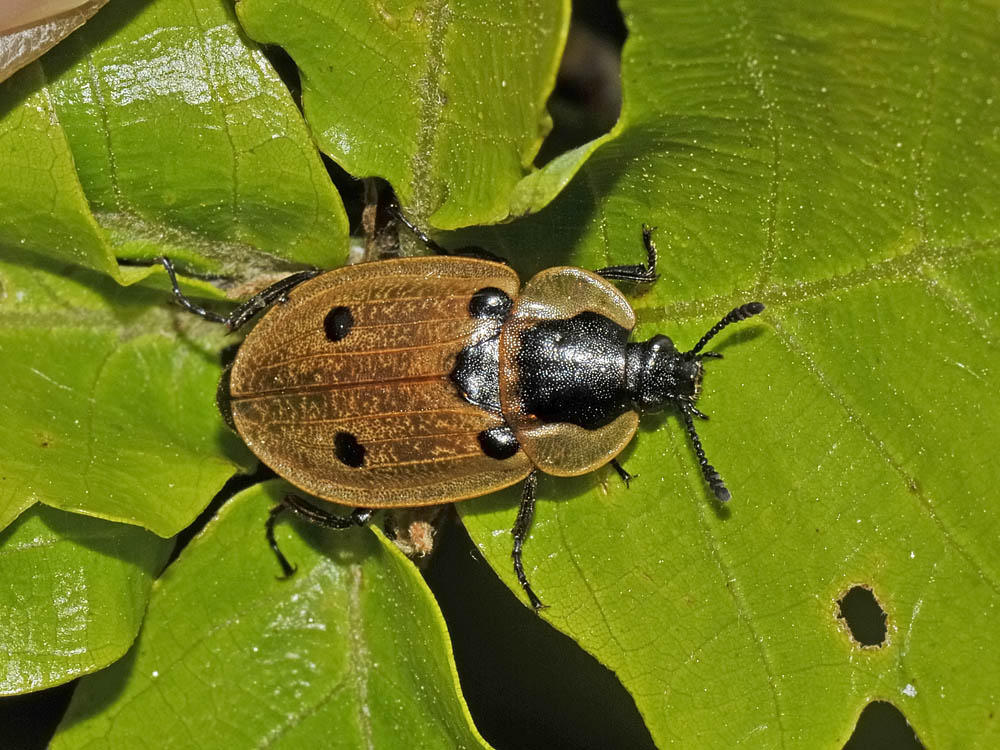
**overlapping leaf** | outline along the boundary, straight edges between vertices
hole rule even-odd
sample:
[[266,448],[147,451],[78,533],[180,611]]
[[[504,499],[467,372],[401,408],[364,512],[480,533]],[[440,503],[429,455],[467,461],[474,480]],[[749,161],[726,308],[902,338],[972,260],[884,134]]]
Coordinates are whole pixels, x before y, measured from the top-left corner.
[[333,535],[279,527],[278,540],[299,569],[291,580],[277,580],[275,559],[265,544],[246,544],[249,539],[260,539],[268,510],[288,487],[274,483],[249,490],[230,501],[155,585],[142,637],[126,659],[82,683],[52,747],[71,748],[96,745],[126,747],[147,743],[153,731],[159,747],[370,747],[487,748],[473,727],[457,691],[452,658],[443,625],[420,575],[391,543],[363,529]]
[[544,170],[535,171],[531,164],[551,124],[544,106],[553,85],[569,22],[569,2],[418,3],[407,0],[378,4],[329,4],[320,0],[299,0],[292,4],[264,0],[242,0],[237,7],[241,21],[255,40],[280,45],[292,55],[301,73],[305,113],[320,147],[354,176],[382,176],[393,185],[407,211],[434,226],[448,228],[491,223],[540,209],[563,187],[599,142],[585,145],[557,159]]
[[98,670],[118,660],[134,641],[145,614],[145,603],[154,577],[158,574],[173,544],[134,526],[81,517],[37,505],[0,534],[0,653],[4,655],[0,695],[23,693],[59,684]]
[[[594,154],[562,195],[539,215],[479,236],[524,271],[562,261],[592,267],[641,259],[639,225],[658,224],[662,280],[635,301],[643,336],[662,331],[689,345],[728,308],[755,297],[769,304],[765,316],[717,340],[727,360],[710,363],[701,405],[714,419],[701,426],[705,447],[735,493],[728,510],[714,508],[675,417],[651,418],[623,460],[640,477],[627,492],[612,473],[542,484],[537,520],[525,552],[531,579],[550,607],[545,616],[615,671],[634,698],[658,744],[839,746],[872,698],[895,702],[930,746],[996,745],[993,711],[1000,688],[990,660],[999,592],[995,444],[1000,166],[996,4],[831,3],[812,9],[794,3],[720,4],[633,2],[623,5],[632,32],[625,54],[625,111],[616,137],[563,158],[564,173],[522,205],[538,210],[590,152]],[[8,381],[8,414],[27,407],[17,432],[25,492],[7,494],[10,518],[33,499],[91,502],[60,462],[27,474],[45,448],[65,446],[57,459],[99,474],[101,492],[160,498],[172,454],[144,461],[152,442],[106,431],[147,422],[221,475],[225,449],[211,406],[217,341],[201,326],[174,328],[149,292],[118,293],[95,277],[70,276],[71,291],[33,271],[41,254],[113,273],[113,255],[171,253],[220,269],[263,253],[316,263],[323,230],[300,242],[282,225],[287,217],[326,215],[325,202],[304,199],[318,179],[311,160],[286,165],[281,177],[242,170],[255,147],[207,150],[206,163],[182,166],[221,130],[243,145],[241,125],[256,109],[214,104],[223,88],[193,86],[187,63],[214,48],[218,7],[199,3],[190,37],[161,30],[182,11],[156,1],[80,48],[66,51],[65,69],[26,71],[7,84],[0,156],[32,194],[0,193],[15,210],[0,221],[6,259],[4,354],[20,368]],[[507,77],[508,58],[525,50],[484,38],[498,28],[494,10],[449,16],[442,5],[421,20],[411,8],[390,8],[378,19],[336,18],[345,39],[330,70],[302,50],[328,48],[329,17],[289,23],[299,37],[269,37],[260,26],[273,11],[252,0],[240,12],[254,36],[285,42],[301,67],[310,126],[323,147],[358,174],[386,175],[418,214],[441,228],[505,217],[539,177],[529,170],[563,22],[554,9],[524,77]],[[168,125],[165,139],[123,99],[119,127],[94,128],[81,71],[92,59],[131,73],[105,92],[168,92],[148,114]],[[516,592],[508,555],[516,492],[462,504],[474,538]],[[871,587],[889,617],[888,639],[879,649],[860,649],[837,618],[837,598],[854,583]],[[482,117],[505,80],[523,87],[498,124],[520,123],[516,138],[483,137]],[[214,481],[196,468],[176,472],[204,504]],[[95,471],[96,445],[126,457],[119,470]],[[114,680],[151,681],[123,666],[85,700],[100,701]],[[66,740],[105,736],[99,719],[67,729]],[[460,96],[446,100],[404,90],[412,79]],[[272,204],[265,186],[304,179]],[[156,54],[160,37],[199,54]],[[94,442],[72,443],[83,411]],[[136,160],[117,183],[118,147]],[[48,342],[40,359],[26,357],[34,339]],[[46,304],[17,309],[21,291]],[[415,29],[433,27],[431,55]],[[73,346],[83,351],[82,363],[57,355]],[[44,337],[48,315],[56,321],[57,338]],[[171,337],[179,330],[197,346],[181,346]],[[99,323],[70,331],[72,317]],[[452,83],[471,73],[484,85]],[[61,491],[34,497],[46,484]]]
[[220,451],[220,426],[203,383],[218,378],[217,350],[224,338],[196,325],[193,335],[207,342],[201,350],[179,341],[166,296],[126,291],[76,270],[73,281],[47,277],[65,271],[64,260],[131,282],[148,274],[148,268],[118,268],[115,257],[133,257],[148,263],[158,255],[195,259],[242,276],[276,268],[269,256],[322,265],[339,262],[346,253],[346,217],[289,94],[260,51],[244,40],[228,6],[214,2],[192,4],[164,0],[114,14],[102,13],[42,62],[19,73],[0,88],[0,165],[10,178],[0,183],[5,210],[0,225],[5,264],[2,335],[8,386],[23,397],[6,402],[4,429],[13,448],[8,464],[7,522],[33,501],[140,524],[168,537],[189,523],[233,466]]

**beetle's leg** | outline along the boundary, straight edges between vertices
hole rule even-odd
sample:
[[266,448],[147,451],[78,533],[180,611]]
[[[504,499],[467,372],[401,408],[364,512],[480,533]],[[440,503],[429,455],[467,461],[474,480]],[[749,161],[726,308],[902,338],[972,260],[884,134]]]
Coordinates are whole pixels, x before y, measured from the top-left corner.
[[284,301],[289,291],[299,284],[318,275],[322,271],[315,269],[297,272],[278,281],[243,302],[226,317],[200,306],[191,301],[180,289],[172,262],[167,256],[158,259],[166,270],[173,289],[174,296],[181,305],[191,312],[212,321],[224,324],[232,332],[241,327],[257,313],[277,302]]
[[223,323],[227,323],[227,318],[204,308],[192,302],[180,289],[176,276],[172,262],[168,257],[164,256],[158,259],[165,269],[173,289],[174,296],[181,305],[191,312],[213,322]]
[[627,489],[630,485],[630,481],[636,478],[639,475],[633,475],[624,468],[616,458],[611,458],[610,463],[625,484]]
[[391,514],[386,514],[383,519],[383,534],[391,541],[395,541],[398,535],[396,527],[393,522],[394,520]]
[[646,284],[655,282],[658,277],[656,272],[657,260],[657,250],[652,237],[655,228],[644,224],[642,228],[642,236],[647,255],[647,264],[631,264],[605,267],[595,271],[596,274],[608,280],[623,281]]
[[441,246],[405,216],[397,204],[393,204],[390,209],[394,216],[403,224],[422,242],[436,254],[446,256],[470,257],[475,259],[501,263],[505,265],[510,265],[506,259],[478,246],[466,246],[452,250],[447,249]]
[[281,515],[286,511],[286,507],[284,503],[279,503],[271,508],[265,525],[266,529],[266,538],[281,567],[282,571],[281,579],[286,579],[292,576],[296,571],[297,567],[290,564],[278,545],[274,533],[274,526]]
[[343,516],[332,513],[294,494],[287,494],[282,501],[283,506],[301,518],[311,523],[325,528],[340,529],[366,525],[376,511],[370,508],[355,508],[349,516]]
[[448,255],[450,252],[441,246],[420,228],[409,220],[403,213],[398,205],[394,202],[389,205],[388,209],[393,216],[401,223],[407,227],[418,239],[436,254],[444,255]]
[[318,507],[296,495],[288,494],[283,498],[282,502],[272,508],[266,522],[266,538],[282,569],[282,578],[287,578],[294,574],[296,567],[291,565],[278,546],[274,533],[274,526],[282,513],[288,511],[311,523],[325,528],[340,529],[366,525],[376,511],[368,508],[355,508],[349,516],[336,515]]
[[525,573],[522,562],[522,549],[533,519],[536,498],[537,476],[537,470],[533,470],[525,479],[522,491],[521,503],[512,533],[514,541],[512,555],[515,573],[531,604],[536,612],[545,606],[533,591]]

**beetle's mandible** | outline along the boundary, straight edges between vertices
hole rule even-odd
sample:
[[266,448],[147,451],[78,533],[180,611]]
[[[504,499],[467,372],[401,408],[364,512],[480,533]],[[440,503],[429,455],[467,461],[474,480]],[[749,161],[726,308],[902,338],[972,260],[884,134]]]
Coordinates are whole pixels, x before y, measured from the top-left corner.
[[[325,527],[340,528],[366,523],[376,509],[441,504],[482,495],[523,481],[521,504],[513,530],[513,568],[533,608],[543,607],[524,574],[521,551],[533,518],[537,472],[566,476],[583,474],[610,462],[626,483],[631,477],[615,459],[636,433],[640,414],[673,407],[681,415],[705,479],[718,501],[731,497],[720,475],[707,460],[693,418],[706,418],[696,407],[705,359],[722,357],[704,348],[724,327],[762,312],[764,305],[755,301],[733,308],[689,350],[680,352],[665,334],[640,342],[629,341],[636,317],[623,294],[608,281],[651,283],[656,279],[656,250],[649,227],[642,227],[648,262],[590,270],[560,266],[540,272],[522,286],[512,268],[480,250],[477,258],[454,254],[375,261],[328,271],[304,271],[280,280],[223,317],[196,305],[180,291],[171,262],[162,258],[178,301],[190,311],[235,330],[262,312],[219,384],[219,405],[226,420],[264,464],[309,495],[356,509],[348,516],[337,515],[293,494],[271,512],[266,535],[286,575],[293,571],[274,540],[274,521],[284,509]],[[431,247],[438,246],[401,217]]]

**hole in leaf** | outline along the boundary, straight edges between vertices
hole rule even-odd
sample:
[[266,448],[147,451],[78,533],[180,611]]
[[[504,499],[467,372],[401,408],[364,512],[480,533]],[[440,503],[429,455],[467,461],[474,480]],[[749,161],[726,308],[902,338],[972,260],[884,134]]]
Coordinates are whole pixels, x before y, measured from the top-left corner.
[[893,748],[897,750],[917,750],[924,747],[900,710],[891,703],[884,701],[874,701],[867,705],[860,715],[854,731],[845,745],[843,750],[869,750],[877,748]]
[[876,647],[884,645],[887,632],[887,614],[881,606],[870,588],[860,585],[854,585],[838,601],[840,609],[839,616],[845,623],[853,639],[863,646]]

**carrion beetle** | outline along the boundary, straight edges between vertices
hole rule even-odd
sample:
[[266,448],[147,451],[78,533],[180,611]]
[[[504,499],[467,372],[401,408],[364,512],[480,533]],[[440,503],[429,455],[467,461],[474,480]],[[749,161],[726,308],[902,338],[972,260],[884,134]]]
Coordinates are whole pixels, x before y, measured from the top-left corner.
[[[610,281],[650,283],[656,279],[656,251],[650,227],[643,227],[647,264],[604,267],[594,272],[575,267],[546,268],[522,286],[514,269],[484,251],[375,261],[327,271],[309,270],[282,279],[223,316],[194,304],[180,291],[171,261],[162,258],[177,300],[190,311],[235,331],[263,311],[220,381],[218,402],[226,420],[264,464],[312,497],[356,508],[349,516],[337,515],[297,495],[289,495],[269,515],[266,534],[286,576],[294,572],[274,539],[274,523],[284,509],[329,529],[365,524],[377,509],[442,504],[483,495],[523,481],[520,507],[512,533],[514,570],[533,608],[543,607],[523,571],[522,550],[534,513],[537,472],[566,476],[585,474],[609,462],[626,483],[633,477],[615,460],[637,431],[640,414],[672,407],[681,415],[707,484],[720,502],[731,496],[718,471],[707,461],[693,418],[707,418],[696,408],[705,360],[722,356],[703,347],[725,327],[762,312],[764,305],[755,301],[733,308],[690,349],[681,352],[665,334],[640,342],[629,341],[636,317],[624,296]],[[398,217],[432,247],[446,253],[402,216]]]

